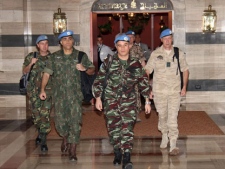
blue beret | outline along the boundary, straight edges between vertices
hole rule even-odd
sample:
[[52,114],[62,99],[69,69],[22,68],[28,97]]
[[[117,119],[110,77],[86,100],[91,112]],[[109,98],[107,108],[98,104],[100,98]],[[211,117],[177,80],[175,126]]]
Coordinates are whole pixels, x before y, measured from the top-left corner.
[[124,41],[129,42],[130,40],[129,36],[128,36],[124,34],[117,36],[114,41],[114,45],[115,44],[119,41]]
[[166,29],[162,31],[160,35],[160,38],[162,38],[166,36],[172,35],[172,31],[170,29]]
[[61,38],[69,36],[73,36],[73,31],[69,30],[67,30],[63,32],[58,36],[58,40],[61,40]]
[[36,41],[36,45],[37,44],[41,41],[46,40],[48,40],[48,37],[45,35],[42,35],[38,36],[38,37]]
[[133,31],[130,31],[126,32],[126,35],[135,35],[135,32]]

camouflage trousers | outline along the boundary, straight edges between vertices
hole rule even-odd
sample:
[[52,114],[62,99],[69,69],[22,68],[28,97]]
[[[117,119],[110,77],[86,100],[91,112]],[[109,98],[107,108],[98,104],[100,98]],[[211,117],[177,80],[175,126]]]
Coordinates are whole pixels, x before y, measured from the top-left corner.
[[50,114],[52,106],[52,101],[51,97],[49,97],[45,100],[41,100],[38,95],[34,95],[30,97],[30,101],[32,109],[32,118],[33,122],[35,125],[38,130],[39,128],[40,133],[49,133],[51,129],[50,118]]
[[154,91],[154,101],[159,117],[158,124],[158,128],[162,133],[163,134],[168,133],[168,137],[171,139],[177,139],[178,137],[179,132],[178,129],[178,125],[177,121],[178,113],[180,105],[180,93],[167,94],[165,93],[155,93]]
[[67,142],[70,143],[74,143],[78,144],[80,140],[80,136],[82,120],[82,114],[81,101],[79,101],[72,99],[71,100],[65,99],[63,100],[57,99],[55,103],[55,125],[56,129],[60,136],[65,137],[67,138]]
[[110,107],[111,109],[106,110],[105,115],[106,117],[107,127],[109,135],[110,143],[114,146],[114,150],[115,149],[121,148],[122,151],[127,152],[131,152],[131,151],[133,147],[133,142],[134,134],[133,130],[136,119],[136,112],[137,114],[136,108],[136,104],[130,104],[126,105],[126,103],[121,104],[117,103],[113,103],[114,108]]

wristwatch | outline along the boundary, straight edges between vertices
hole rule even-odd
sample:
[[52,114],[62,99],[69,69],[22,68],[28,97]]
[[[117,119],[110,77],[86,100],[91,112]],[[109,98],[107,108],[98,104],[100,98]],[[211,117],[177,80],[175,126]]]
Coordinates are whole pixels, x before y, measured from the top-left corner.
[[151,101],[147,102],[145,102],[145,105],[147,105],[147,104],[151,105]]

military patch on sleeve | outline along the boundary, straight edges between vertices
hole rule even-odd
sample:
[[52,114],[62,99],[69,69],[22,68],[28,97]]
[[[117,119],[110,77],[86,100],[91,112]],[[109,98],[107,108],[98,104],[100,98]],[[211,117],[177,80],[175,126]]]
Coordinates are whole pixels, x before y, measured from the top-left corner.
[[163,60],[163,56],[159,55],[158,57],[157,55],[157,60]]

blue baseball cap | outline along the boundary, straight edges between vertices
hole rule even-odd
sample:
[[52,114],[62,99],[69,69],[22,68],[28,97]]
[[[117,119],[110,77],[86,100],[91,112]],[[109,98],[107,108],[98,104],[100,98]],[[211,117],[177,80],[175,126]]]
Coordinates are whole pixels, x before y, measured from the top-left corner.
[[129,42],[130,40],[129,36],[128,36],[124,34],[117,36],[114,41],[114,45],[115,44],[119,41],[124,41]]
[[36,45],[37,44],[41,41],[46,40],[48,40],[48,37],[45,35],[42,35],[38,36],[38,37],[36,41]]
[[67,31],[62,32],[58,37],[59,42],[61,39],[61,38],[69,36],[73,36],[73,31],[69,30],[65,30]]
[[133,31],[129,31],[124,34],[128,35],[135,35],[135,32]]
[[166,36],[172,35],[172,31],[170,29],[166,29],[162,31],[160,35],[160,39]]

